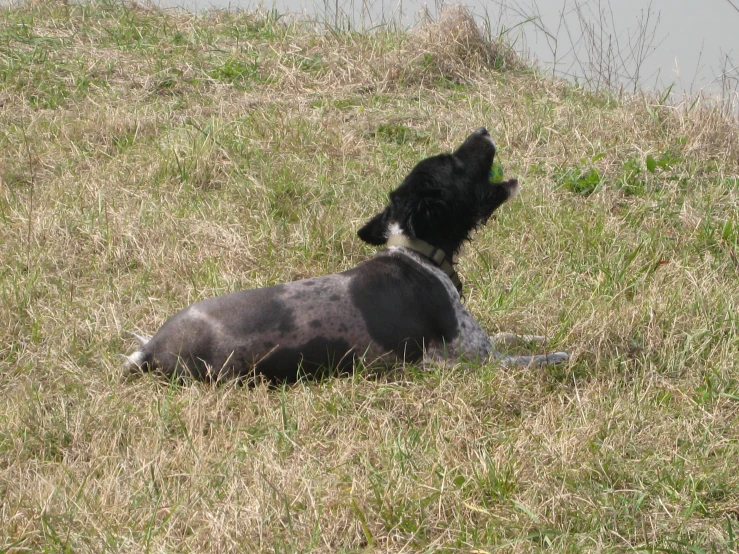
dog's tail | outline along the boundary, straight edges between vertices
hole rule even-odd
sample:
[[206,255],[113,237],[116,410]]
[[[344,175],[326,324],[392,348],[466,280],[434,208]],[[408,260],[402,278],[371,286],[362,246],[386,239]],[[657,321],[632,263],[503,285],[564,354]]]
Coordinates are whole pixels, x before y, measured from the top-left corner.
[[131,354],[125,356],[125,363],[124,361],[125,368],[132,371],[141,370],[148,368],[149,362],[149,357],[146,353],[141,350],[137,350]]
[[139,342],[140,348],[131,354],[125,356],[124,367],[130,372],[139,372],[148,370],[152,361],[151,356],[144,348],[151,339],[151,337],[144,336],[128,331],[126,332],[131,335]]
[[138,341],[141,346],[145,346],[151,339],[151,337],[148,337],[143,335],[139,335],[135,333],[130,331],[126,331],[127,333],[131,335]]

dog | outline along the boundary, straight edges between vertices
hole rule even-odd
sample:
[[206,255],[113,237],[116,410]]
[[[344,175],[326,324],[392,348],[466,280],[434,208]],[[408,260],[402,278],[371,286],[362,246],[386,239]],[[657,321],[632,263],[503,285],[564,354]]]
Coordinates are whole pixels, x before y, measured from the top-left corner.
[[492,358],[504,365],[534,366],[565,362],[569,356],[563,352],[533,356],[505,356],[494,351],[494,343],[543,342],[543,337],[500,334],[491,339],[461,303],[461,283],[452,264],[461,247],[473,230],[485,224],[496,209],[519,192],[517,179],[494,183],[489,179],[497,147],[486,128],[478,128],[452,153],[428,157],[417,164],[389,198],[389,204],[358,231],[359,238],[372,245],[387,247],[349,271],[264,288],[241,291],[195,303],[169,318],[152,338],[137,336],[141,347],[127,358],[127,366],[133,371],[157,371],[170,378],[192,377],[199,380],[246,379],[260,375],[272,383],[293,382],[305,375],[319,375],[328,370],[348,373],[358,361],[392,363],[446,360],[480,363]]

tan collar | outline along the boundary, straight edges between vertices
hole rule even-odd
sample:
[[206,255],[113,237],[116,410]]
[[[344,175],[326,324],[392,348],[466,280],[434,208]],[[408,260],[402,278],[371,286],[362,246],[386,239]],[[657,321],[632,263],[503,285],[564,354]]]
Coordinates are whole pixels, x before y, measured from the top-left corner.
[[460,295],[462,291],[462,284],[457,274],[452,265],[446,258],[446,254],[441,250],[422,240],[417,238],[413,238],[400,234],[392,234],[387,241],[387,246],[396,246],[405,247],[415,251],[427,258],[440,268],[444,273],[448,275]]

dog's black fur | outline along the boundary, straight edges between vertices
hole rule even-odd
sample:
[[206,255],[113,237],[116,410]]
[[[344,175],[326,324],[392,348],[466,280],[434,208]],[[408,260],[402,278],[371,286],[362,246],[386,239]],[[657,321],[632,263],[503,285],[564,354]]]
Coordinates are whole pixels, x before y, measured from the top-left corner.
[[[259,289],[242,291],[196,303],[171,317],[151,339],[141,338],[142,348],[129,357],[129,367],[144,370],[157,370],[167,375],[190,375],[198,379],[211,380],[260,374],[274,382],[294,381],[302,374],[313,374],[328,366],[343,371],[351,370],[356,359],[417,362],[427,355],[436,358],[468,358],[483,360],[493,352],[488,337],[462,305],[450,279],[430,260],[407,248],[391,247],[347,272]],[[485,223],[494,211],[517,191],[516,179],[494,184],[488,180],[496,148],[486,129],[478,129],[453,153],[430,157],[417,164],[399,187],[390,194],[390,204],[359,230],[359,238],[373,245],[385,245],[390,234],[399,233],[423,240],[443,250],[451,261],[474,228]]]
[[358,236],[366,242],[378,246],[387,243],[388,224],[396,222],[409,236],[421,239],[443,250],[449,259],[457,253],[463,242],[469,238],[471,231],[486,223],[491,214],[511,196],[518,183],[516,179],[502,183],[490,184],[489,177],[495,152],[495,147],[486,131],[478,130],[453,154],[442,154],[428,158],[417,164],[399,187],[389,195],[390,202],[386,209],[377,215],[358,231]]

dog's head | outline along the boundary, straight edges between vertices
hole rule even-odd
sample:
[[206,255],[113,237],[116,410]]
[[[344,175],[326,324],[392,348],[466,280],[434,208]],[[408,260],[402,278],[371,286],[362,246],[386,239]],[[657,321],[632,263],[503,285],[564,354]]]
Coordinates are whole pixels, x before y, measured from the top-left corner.
[[485,224],[494,211],[507,200],[515,195],[518,189],[518,181],[514,179],[498,183],[490,183],[489,177],[496,150],[493,139],[485,128],[480,128],[471,134],[455,152],[426,158],[417,164],[397,189],[390,193],[388,206],[363,226],[358,232],[358,236],[364,241],[374,245],[384,245],[391,234],[402,234],[423,240],[443,250],[450,256],[457,252],[462,244],[478,226]]

